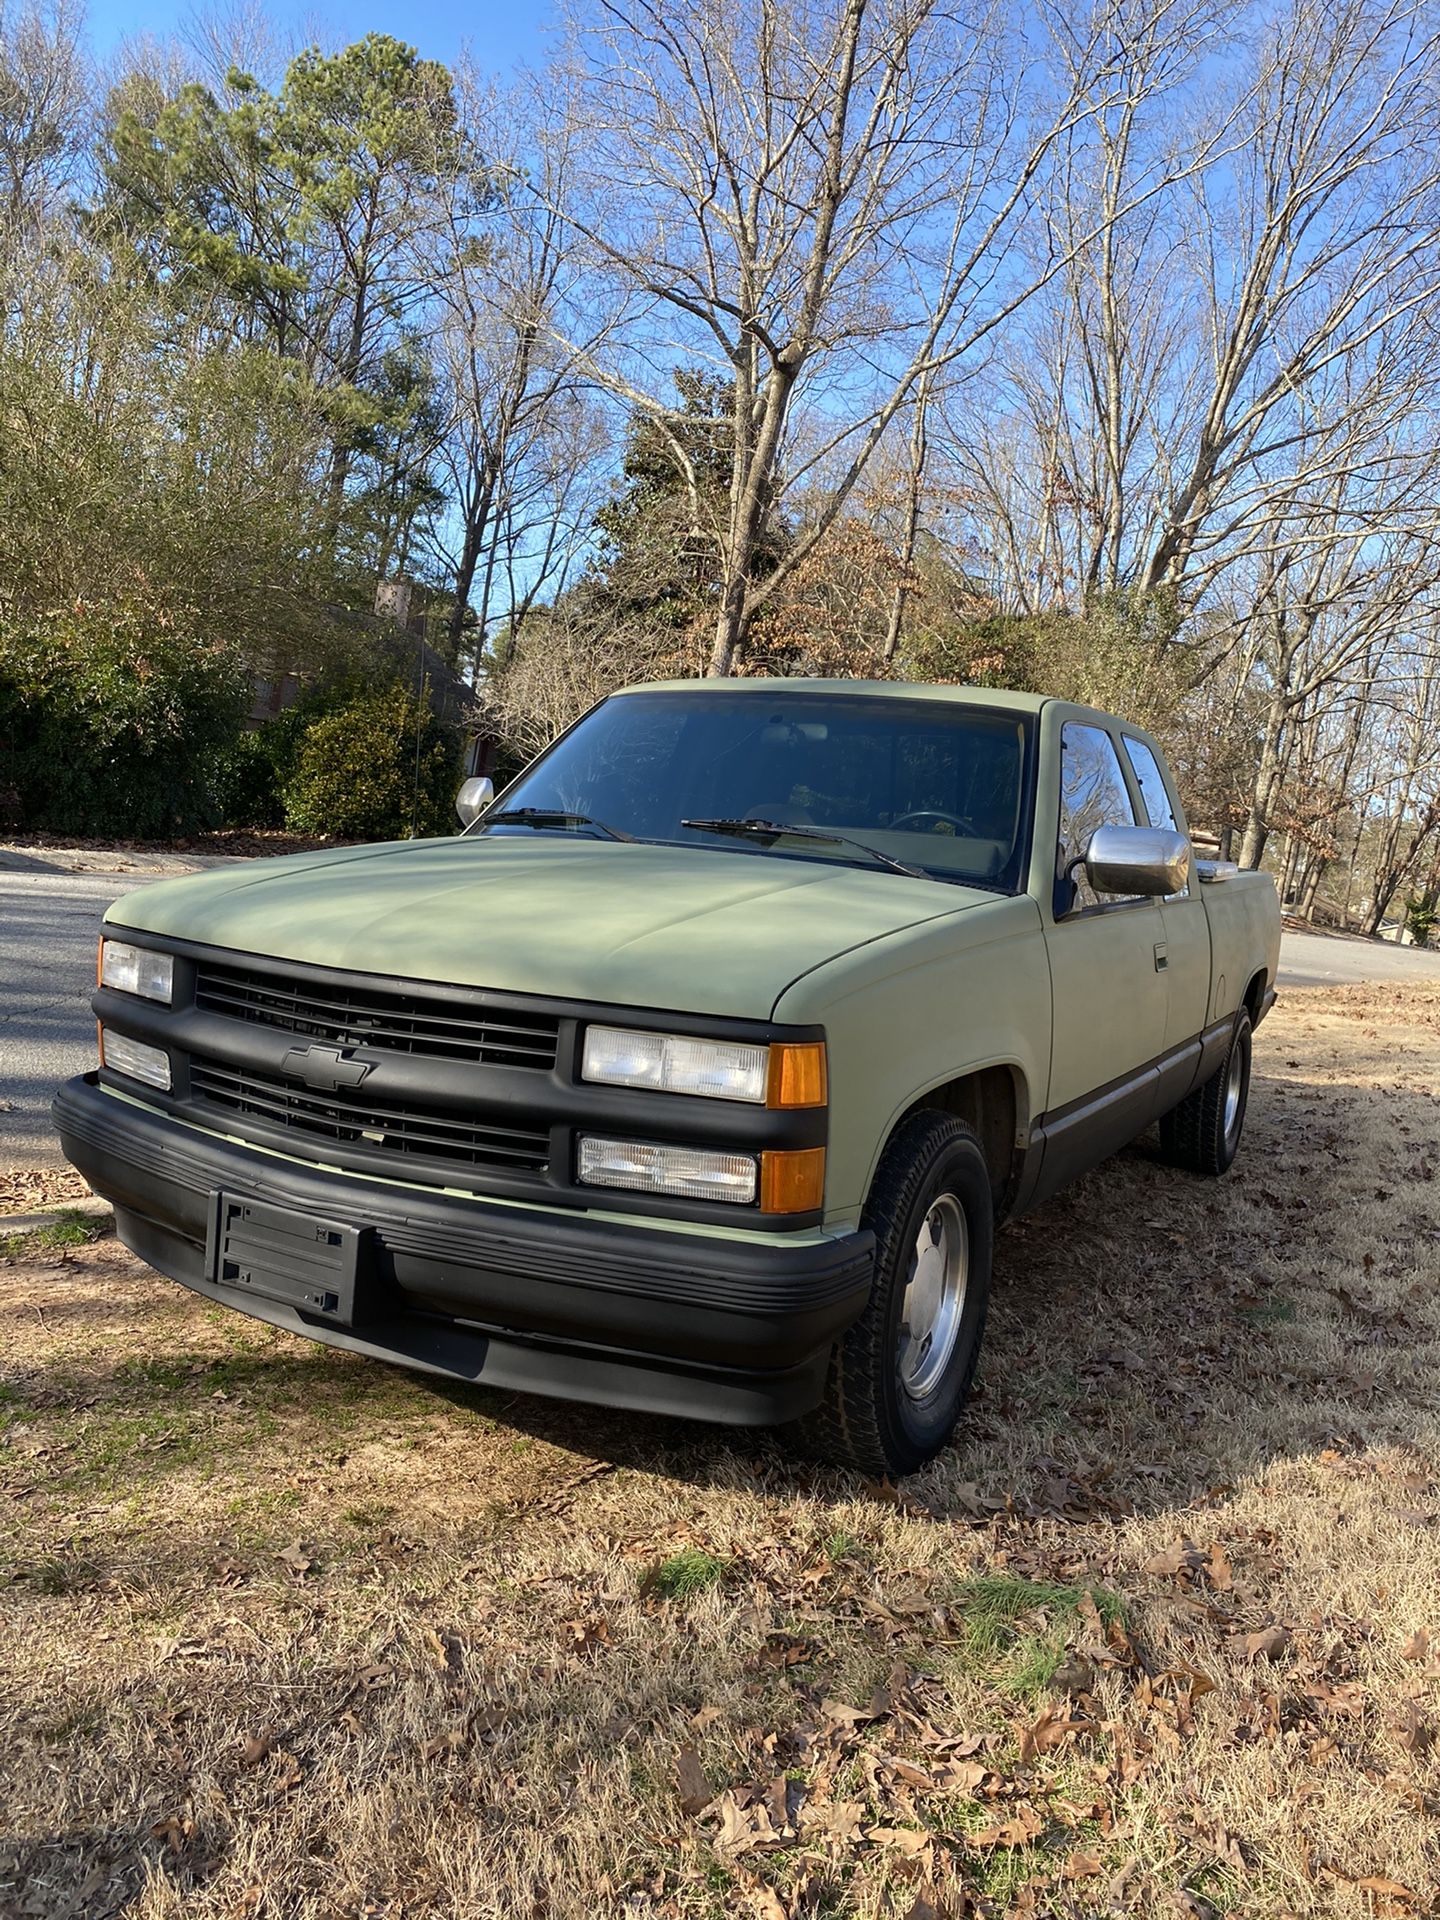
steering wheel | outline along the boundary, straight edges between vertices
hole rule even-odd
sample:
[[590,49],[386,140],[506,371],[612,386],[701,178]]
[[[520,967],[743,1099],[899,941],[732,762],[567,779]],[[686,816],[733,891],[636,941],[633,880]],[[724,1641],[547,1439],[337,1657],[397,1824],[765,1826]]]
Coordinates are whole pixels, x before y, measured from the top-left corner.
[[970,819],[941,809],[918,809],[891,821],[888,830],[898,830],[904,828],[908,823],[926,820],[934,822],[946,822],[966,837],[979,838]]

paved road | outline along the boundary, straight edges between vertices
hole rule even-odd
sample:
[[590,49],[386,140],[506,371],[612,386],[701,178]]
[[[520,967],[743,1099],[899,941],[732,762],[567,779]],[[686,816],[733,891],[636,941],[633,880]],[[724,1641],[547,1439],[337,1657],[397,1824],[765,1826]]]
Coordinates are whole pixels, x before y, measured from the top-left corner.
[[[59,1152],[49,1128],[48,1103],[56,1083],[95,1065],[94,1029],[88,1003],[93,984],[96,937],[102,912],[112,900],[161,876],[219,863],[212,859],[117,854],[112,871],[89,871],[98,857],[0,849],[0,1161],[9,1164],[54,1164]],[[1440,954],[1341,936],[1286,932],[1282,949],[1280,987],[1411,979],[1440,980]]]
[[102,913],[113,900],[160,877],[219,863],[212,859],[118,855],[115,871],[88,871],[64,854],[0,849],[0,1162],[7,1164],[55,1164],[60,1158],[47,1115],[50,1097],[59,1081],[90,1069],[96,1064],[94,1024],[88,1003],[94,984],[96,942]]
[[1346,983],[1425,981],[1440,983],[1440,950],[1424,950],[1350,935],[1286,931],[1283,937],[1278,986],[1316,986]]

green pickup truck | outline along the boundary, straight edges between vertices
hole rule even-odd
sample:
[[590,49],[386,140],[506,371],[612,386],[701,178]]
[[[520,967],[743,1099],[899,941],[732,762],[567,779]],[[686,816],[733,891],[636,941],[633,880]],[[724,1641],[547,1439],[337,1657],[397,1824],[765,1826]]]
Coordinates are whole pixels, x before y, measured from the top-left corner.
[[721,680],[643,685],[605,698],[495,799],[487,782],[466,784],[459,836],[272,859],[145,888],[106,915],[96,996],[101,1066],[58,1091],[53,1112],[68,1158],[115,1207],[120,1238],[153,1266],[209,1298],[333,1345],[467,1381],[739,1424],[803,1421],[811,1448],[872,1474],[911,1472],[947,1443],[974,1377],[984,1325],[995,1228],[1158,1122],[1161,1153],[1191,1173],[1224,1173],[1245,1121],[1253,1031],[1273,1002],[1281,926],[1271,880],[1193,857],[1173,779],[1154,740],[1120,720],[1059,700],[969,688],[812,680]]

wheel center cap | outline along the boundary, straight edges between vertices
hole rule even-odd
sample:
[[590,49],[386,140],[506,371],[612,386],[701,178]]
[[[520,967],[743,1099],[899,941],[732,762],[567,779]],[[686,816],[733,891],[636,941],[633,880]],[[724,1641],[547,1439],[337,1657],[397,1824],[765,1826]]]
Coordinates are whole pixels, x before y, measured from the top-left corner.
[[908,1294],[906,1318],[913,1336],[922,1337],[931,1328],[938,1310],[944,1284],[946,1264],[943,1242],[926,1249],[918,1255]]

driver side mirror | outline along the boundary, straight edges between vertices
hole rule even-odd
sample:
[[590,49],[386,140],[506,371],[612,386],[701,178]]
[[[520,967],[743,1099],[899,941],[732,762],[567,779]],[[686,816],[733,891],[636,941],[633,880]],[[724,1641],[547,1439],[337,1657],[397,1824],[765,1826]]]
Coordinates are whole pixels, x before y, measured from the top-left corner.
[[1109,825],[1098,828],[1089,842],[1083,862],[1086,879],[1096,893],[1162,897],[1177,894],[1186,887],[1190,874],[1191,852],[1188,838],[1170,830],[1146,827]]
[[456,811],[463,828],[468,828],[493,801],[495,793],[494,782],[487,776],[466,778],[458,790],[456,798]]

